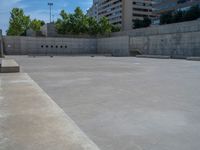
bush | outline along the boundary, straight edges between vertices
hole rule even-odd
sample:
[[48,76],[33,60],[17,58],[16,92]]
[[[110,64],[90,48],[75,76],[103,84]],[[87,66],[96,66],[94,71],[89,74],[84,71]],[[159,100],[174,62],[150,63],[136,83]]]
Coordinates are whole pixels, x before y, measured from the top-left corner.
[[168,12],[168,13],[161,15],[160,20],[160,24],[169,24],[173,22],[172,19],[173,19],[172,12]]
[[142,28],[150,26],[151,22],[151,20],[147,17],[146,16],[143,20],[135,19],[134,22],[134,28],[133,26],[134,29],[138,28]]

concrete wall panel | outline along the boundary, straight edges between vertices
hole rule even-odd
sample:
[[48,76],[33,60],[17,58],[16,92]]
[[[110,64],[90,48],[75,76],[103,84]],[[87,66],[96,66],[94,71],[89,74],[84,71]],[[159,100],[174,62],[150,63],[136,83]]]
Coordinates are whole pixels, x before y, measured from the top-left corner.
[[169,55],[173,57],[177,57],[196,56],[200,56],[200,32],[188,32],[184,33],[178,33],[172,34],[156,35],[144,36],[134,37],[130,37],[130,50],[136,50],[142,53],[142,54],[159,55]]
[[50,54],[59,54],[57,55],[66,54],[92,54],[96,53],[96,39],[70,38],[49,38],[43,37],[45,38],[27,37],[17,37],[5,36],[4,39],[5,46],[5,50],[6,54],[10,54],[11,55],[15,54],[18,55],[37,54],[47,55]]
[[97,53],[102,54],[110,54],[114,56],[129,56],[129,36],[119,36],[121,37],[117,37],[103,38],[97,39]]
[[200,20],[195,21],[186,22],[175,24],[165,25],[154,27],[134,30],[123,32],[116,33],[112,34],[112,37],[97,38],[70,38],[48,37],[18,37],[4,36],[4,42],[5,50],[6,54],[14,54],[18,55],[33,54],[41,54],[45,55],[50,54],[60,55],[67,54],[111,54],[115,56],[127,56],[133,52],[138,52],[142,54],[159,55],[169,55],[173,57],[199,56],[200,56]]

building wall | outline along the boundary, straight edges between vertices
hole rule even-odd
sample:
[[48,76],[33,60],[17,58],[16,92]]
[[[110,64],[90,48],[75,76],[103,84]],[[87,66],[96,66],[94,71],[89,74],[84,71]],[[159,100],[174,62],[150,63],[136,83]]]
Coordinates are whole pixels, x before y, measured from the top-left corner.
[[98,17],[99,19],[104,16],[108,18],[111,24],[112,23],[114,25],[121,27],[122,23],[122,0],[98,0]]
[[122,29],[125,30],[131,30],[133,27],[133,18],[132,20],[133,16],[132,3],[134,3],[130,0],[124,0],[123,3],[123,8],[122,17],[123,15],[122,21],[123,19],[122,24]]
[[43,55],[50,54],[58,55],[67,54],[95,54],[96,52],[96,39],[76,38],[55,38],[35,37],[17,37],[5,36],[4,39],[5,53],[7,54],[16,55],[20,55],[39,54]]
[[87,16],[95,18],[97,21],[98,19],[98,0],[93,0],[93,4],[87,11],[87,15],[86,13]]
[[[122,28],[124,30],[131,30],[133,27],[135,18],[136,19],[143,20],[144,17],[155,18],[153,17],[157,16],[152,13],[153,7],[152,8],[153,0],[95,0],[91,8],[88,12],[88,16],[92,16],[99,19],[104,16],[108,18],[110,23],[117,26]],[[95,11],[95,15],[94,13]]]

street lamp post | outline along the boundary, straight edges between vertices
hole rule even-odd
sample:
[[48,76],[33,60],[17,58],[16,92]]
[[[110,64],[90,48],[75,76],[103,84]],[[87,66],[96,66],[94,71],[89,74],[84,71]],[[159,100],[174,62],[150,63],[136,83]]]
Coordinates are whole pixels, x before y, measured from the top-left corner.
[[51,13],[52,9],[53,3],[48,3],[48,5],[50,8],[50,24],[51,22],[51,18],[52,14],[51,16],[52,12]]

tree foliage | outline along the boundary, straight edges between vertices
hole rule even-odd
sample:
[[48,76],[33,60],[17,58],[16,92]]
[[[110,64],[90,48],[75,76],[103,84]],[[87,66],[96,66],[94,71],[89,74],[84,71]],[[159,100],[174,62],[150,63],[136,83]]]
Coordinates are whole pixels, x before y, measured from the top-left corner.
[[32,29],[35,31],[39,31],[41,26],[45,24],[45,22],[40,20],[35,19],[31,21],[30,16],[26,16],[24,13],[23,9],[17,8],[13,8],[10,14],[11,16],[10,15],[9,27],[7,31],[7,35],[18,36],[26,35],[26,30],[31,28]]
[[198,5],[194,6],[193,5],[190,9],[186,10],[180,10],[173,12],[169,12],[160,16],[160,24],[165,24],[176,23],[185,21],[189,21],[198,19],[200,16],[200,9]]
[[112,25],[112,27],[111,31],[114,32],[119,32],[121,30],[120,27]]
[[66,13],[63,9],[60,13],[60,18],[56,22],[56,28],[58,33],[61,34],[91,34],[89,35],[104,34],[109,33],[113,31],[119,31],[120,29],[110,24],[107,18],[103,17],[101,18],[99,22],[95,19],[91,17],[86,16],[80,8],[81,7],[77,7],[74,11],[74,13],[70,14]]
[[106,17],[102,17],[99,22],[99,33],[103,35],[103,34],[110,33],[111,33],[112,29],[112,27],[109,22],[109,21]]
[[151,22],[151,21],[148,17],[144,17],[144,19],[143,20],[135,19],[134,22],[134,26],[135,30],[137,28],[142,28],[150,26]]
[[96,18],[90,17],[88,19],[88,26],[89,24],[88,29],[88,33],[91,35],[95,35],[99,33],[99,27],[100,29],[98,22],[94,19]]
[[10,19],[9,24],[9,29],[7,31],[7,35],[13,35],[17,36],[24,35],[27,29],[29,28],[30,24],[30,17],[25,15],[23,9],[16,8],[12,8],[14,9],[12,10]]
[[[58,33],[61,34],[88,34],[92,35],[103,34],[107,34],[107,33],[120,31],[120,28],[115,26],[111,25],[106,17],[102,17],[99,21],[91,17],[86,16],[83,12],[80,7],[78,7],[73,11],[75,12],[70,14],[66,13],[63,9],[60,13],[60,17],[56,22],[56,28]],[[35,31],[39,31],[40,29],[45,23],[44,21],[35,19],[33,20],[30,19],[30,16],[26,16],[24,13],[23,9],[17,8],[13,8],[10,14],[11,14],[10,20],[9,23],[9,28],[7,31],[7,35],[20,36],[25,35],[27,29],[32,29]]]
[[40,31],[41,26],[42,26],[46,23],[44,21],[35,19],[33,20],[32,20],[30,24],[30,28],[34,30],[35,31]]

